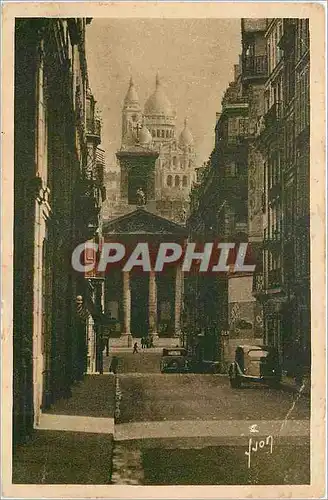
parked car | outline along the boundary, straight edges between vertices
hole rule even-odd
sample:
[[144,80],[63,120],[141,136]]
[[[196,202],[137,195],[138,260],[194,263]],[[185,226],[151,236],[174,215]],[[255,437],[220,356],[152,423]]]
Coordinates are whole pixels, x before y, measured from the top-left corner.
[[235,351],[235,359],[229,368],[230,385],[234,388],[240,388],[242,383],[247,382],[259,382],[274,386],[279,386],[281,379],[282,372],[278,352],[276,348],[262,345],[239,345]]
[[186,372],[190,371],[191,367],[191,357],[188,353],[187,349],[183,348],[175,347],[177,348],[164,348],[163,351],[161,360],[160,365],[161,371],[162,373],[167,372]]

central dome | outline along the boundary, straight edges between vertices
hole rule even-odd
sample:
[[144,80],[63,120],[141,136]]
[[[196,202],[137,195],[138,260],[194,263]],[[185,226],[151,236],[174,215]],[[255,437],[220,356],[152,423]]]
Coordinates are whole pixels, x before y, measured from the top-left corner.
[[157,74],[156,79],[156,87],[155,91],[148,99],[145,103],[144,114],[148,116],[155,115],[160,115],[168,117],[172,117],[174,114],[172,106],[170,102],[166,96],[158,76]]

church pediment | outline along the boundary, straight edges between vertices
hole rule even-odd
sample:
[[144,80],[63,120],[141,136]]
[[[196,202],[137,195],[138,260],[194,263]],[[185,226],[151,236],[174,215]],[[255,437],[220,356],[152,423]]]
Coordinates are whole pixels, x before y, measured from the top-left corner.
[[131,213],[103,223],[103,236],[110,235],[131,235],[135,234],[142,235],[169,235],[182,236],[187,234],[187,231],[185,227],[150,212],[143,208],[138,208]]

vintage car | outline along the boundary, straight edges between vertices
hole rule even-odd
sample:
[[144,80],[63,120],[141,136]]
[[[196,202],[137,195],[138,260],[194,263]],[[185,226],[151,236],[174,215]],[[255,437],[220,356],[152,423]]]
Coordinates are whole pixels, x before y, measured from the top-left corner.
[[281,369],[278,352],[276,348],[262,345],[239,345],[235,351],[235,359],[229,368],[230,385],[234,388],[240,388],[242,383],[247,382],[261,382],[273,386],[279,386],[282,372]]
[[169,372],[186,372],[190,371],[191,367],[191,358],[186,348],[174,347],[176,348],[164,348],[163,351],[161,360],[160,364],[160,368],[162,373]]

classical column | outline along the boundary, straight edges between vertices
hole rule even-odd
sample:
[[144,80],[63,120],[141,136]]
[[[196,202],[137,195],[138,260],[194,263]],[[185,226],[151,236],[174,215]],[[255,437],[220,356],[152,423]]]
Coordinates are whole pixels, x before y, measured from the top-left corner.
[[157,330],[157,297],[156,274],[152,269],[149,274],[149,301],[148,305],[149,329],[149,334],[156,338],[158,337]]
[[175,329],[175,335],[178,336],[180,335],[181,327],[181,307],[182,303],[183,283],[183,275],[182,270],[180,265],[177,265],[176,269],[175,286],[175,326],[174,331]]
[[127,343],[129,347],[132,338],[130,328],[131,304],[130,279],[129,272],[122,272],[123,290],[123,331],[120,336],[127,336]]

